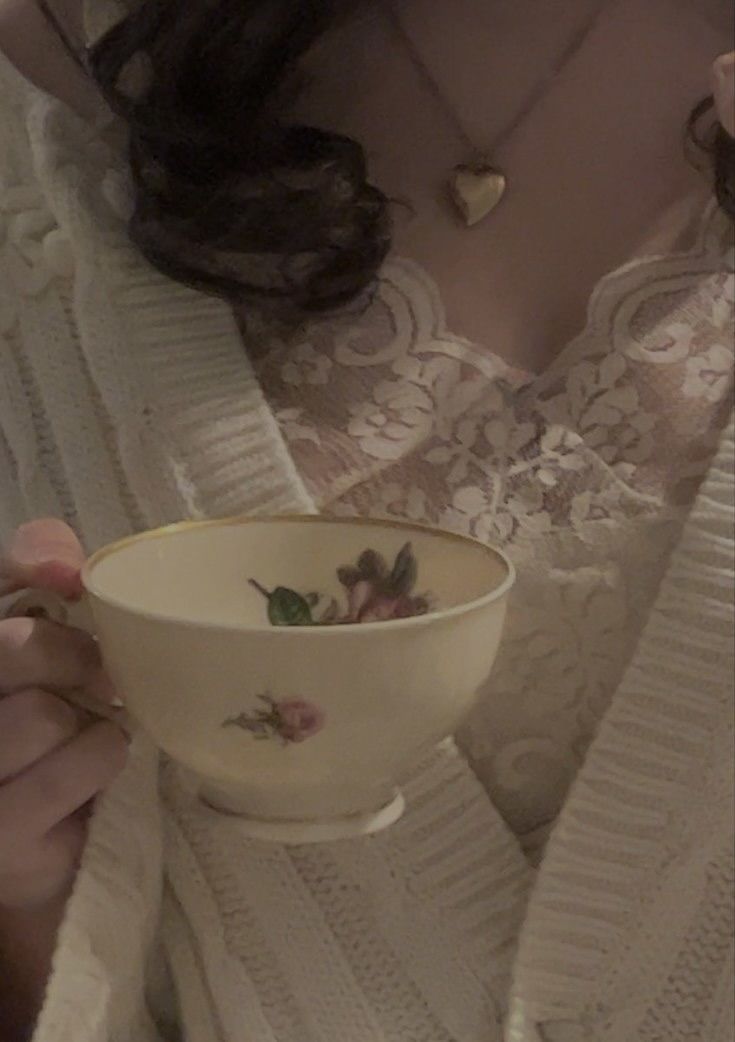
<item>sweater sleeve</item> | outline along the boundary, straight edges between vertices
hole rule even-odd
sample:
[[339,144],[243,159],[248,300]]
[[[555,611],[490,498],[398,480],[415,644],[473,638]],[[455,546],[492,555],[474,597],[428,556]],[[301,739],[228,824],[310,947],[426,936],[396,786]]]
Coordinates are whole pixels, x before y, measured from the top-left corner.
[[733,726],[735,530],[735,429],[731,420],[672,558],[641,641],[550,842],[544,866],[528,910],[516,964],[509,1042],[539,1042],[540,1038],[572,1042],[583,1037],[608,1042],[661,1039],[671,1042],[728,1042],[733,1036]]
[[12,532],[23,519],[22,507],[14,474],[15,464],[7,442],[0,431],[0,546],[4,545]]
[[135,738],[126,770],[100,800],[92,821],[87,847],[61,930],[45,1002],[33,1038],[34,1042],[167,1042],[174,1037],[166,1027],[166,1008],[171,1003],[163,958],[155,943],[159,930],[162,887],[162,838],[158,797],[158,755],[145,738]]

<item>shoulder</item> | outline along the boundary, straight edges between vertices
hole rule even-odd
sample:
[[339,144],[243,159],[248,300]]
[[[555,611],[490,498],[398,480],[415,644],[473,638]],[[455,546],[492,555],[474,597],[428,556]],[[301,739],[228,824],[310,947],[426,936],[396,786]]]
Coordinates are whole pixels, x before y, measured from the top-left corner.
[[[34,0],[0,0],[0,81],[3,87],[0,106],[4,108],[9,97],[16,97],[31,86],[44,93],[57,98],[84,117],[94,114],[99,104],[94,86],[68,53],[53,29]],[[71,36],[80,40],[84,38],[81,26],[81,0],[66,0],[60,5],[60,16],[69,27]],[[10,85],[10,95],[5,94],[6,80]]]

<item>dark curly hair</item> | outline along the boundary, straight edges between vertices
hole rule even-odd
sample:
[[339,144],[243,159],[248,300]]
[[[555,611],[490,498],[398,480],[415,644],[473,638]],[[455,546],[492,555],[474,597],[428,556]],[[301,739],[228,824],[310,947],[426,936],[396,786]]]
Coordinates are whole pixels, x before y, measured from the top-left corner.
[[294,124],[284,118],[293,97],[300,58],[353,5],[342,0],[145,0],[88,51],[88,67],[110,106],[127,122],[135,202],[130,237],[152,264],[171,277],[203,291],[235,301],[256,300],[301,312],[327,310],[353,299],[372,283],[391,246],[390,201],[368,180],[365,152],[355,140],[314,127]]
[[688,137],[702,155],[709,159],[714,177],[714,190],[719,203],[724,212],[735,222],[735,138],[731,137],[714,116],[714,100],[709,96],[699,103],[691,113],[688,125]]
[[[112,107],[127,124],[135,203],[129,233],[146,258],[165,274],[195,288],[237,302],[273,303],[281,314],[324,311],[342,305],[370,287],[391,246],[390,200],[369,181],[363,147],[347,137],[290,121],[288,101],[296,88],[300,60],[320,36],[362,0],[139,0],[136,8],[89,49],[83,63]],[[692,113],[689,136],[712,161],[716,193],[724,209],[735,219],[735,143],[714,120],[702,129],[713,99],[706,99]],[[38,0],[68,47],[72,48],[45,0]]]

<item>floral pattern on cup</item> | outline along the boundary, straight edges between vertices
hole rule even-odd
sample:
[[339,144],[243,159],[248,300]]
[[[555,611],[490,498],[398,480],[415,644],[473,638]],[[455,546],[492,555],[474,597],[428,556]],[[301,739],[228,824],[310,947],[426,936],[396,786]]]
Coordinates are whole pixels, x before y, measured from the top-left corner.
[[252,734],[257,740],[278,740],[285,746],[302,743],[318,734],[325,727],[326,715],[320,707],[304,699],[296,698],[275,699],[270,693],[258,696],[263,705],[249,712],[244,712],[224,722],[223,727],[237,727]]
[[305,626],[358,624],[410,618],[426,614],[431,606],[429,595],[416,595],[414,591],[418,578],[418,564],[409,542],[398,553],[391,568],[379,552],[369,548],[361,554],[356,564],[340,567],[337,571],[338,578],[345,591],[345,604],[341,605],[335,598],[326,598],[317,593],[302,594],[292,589],[280,586],[270,591],[253,578],[249,582],[267,601],[268,620],[274,626]]

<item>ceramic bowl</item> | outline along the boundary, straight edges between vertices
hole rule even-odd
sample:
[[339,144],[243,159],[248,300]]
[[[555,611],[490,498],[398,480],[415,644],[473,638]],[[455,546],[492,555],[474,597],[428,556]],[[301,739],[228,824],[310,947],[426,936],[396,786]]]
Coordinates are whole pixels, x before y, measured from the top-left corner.
[[253,836],[286,842],[311,842],[368,833],[392,824],[404,810],[398,782],[423,753],[458,729],[488,678],[497,652],[514,571],[504,554],[467,538],[408,524],[310,517],[280,517],[181,524],[122,541],[95,554],[84,568],[83,579],[106,665],[133,718],[170,757],[194,773],[203,798],[215,808],[240,816],[244,828]]

